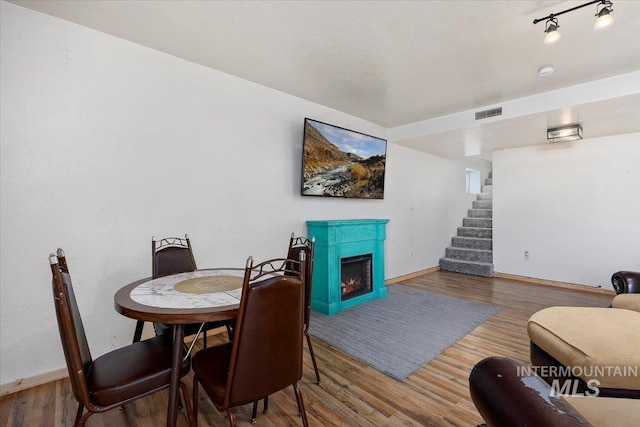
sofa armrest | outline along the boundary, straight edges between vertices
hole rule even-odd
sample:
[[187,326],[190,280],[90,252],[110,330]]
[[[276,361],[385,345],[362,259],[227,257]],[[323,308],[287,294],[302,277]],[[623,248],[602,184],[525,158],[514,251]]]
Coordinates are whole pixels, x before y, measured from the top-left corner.
[[630,271],[618,271],[612,275],[611,279],[612,283],[614,289],[617,294],[630,293],[640,293],[640,272]]
[[622,294],[615,296],[612,302],[612,308],[619,308],[631,310],[638,312],[640,312],[640,294]]
[[524,365],[511,359],[500,357],[488,357],[475,365],[469,377],[470,391],[474,404],[489,427],[538,426],[568,427],[573,426],[592,426],[587,420],[562,398],[551,394],[551,389],[548,384]]

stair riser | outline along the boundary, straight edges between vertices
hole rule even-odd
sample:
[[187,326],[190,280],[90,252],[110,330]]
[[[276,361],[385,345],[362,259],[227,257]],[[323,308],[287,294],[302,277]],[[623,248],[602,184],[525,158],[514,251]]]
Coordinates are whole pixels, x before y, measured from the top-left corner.
[[487,250],[492,250],[492,239],[476,239],[461,237],[452,237],[452,242],[451,246],[458,248],[465,248]]
[[485,238],[492,239],[492,229],[486,229],[470,227],[458,227],[457,232],[457,237],[468,237]]
[[492,193],[492,185],[483,185],[481,188],[481,192],[484,193]]
[[468,217],[471,218],[492,218],[492,210],[490,209],[469,209],[468,212]]
[[492,201],[490,200],[483,200],[479,201],[473,201],[472,204],[472,208],[475,209],[492,209]]
[[492,199],[492,193],[486,193],[482,192],[477,194],[477,200],[480,201],[491,201]]
[[464,217],[462,226],[467,227],[493,228],[492,227],[492,219],[480,218],[465,218]]
[[493,264],[470,264],[458,261],[445,259],[440,259],[439,265],[441,270],[473,275],[487,277],[493,277]]
[[485,180],[485,185],[492,185],[492,178],[488,178],[486,179]]
[[446,248],[446,257],[461,260],[471,261],[475,262],[492,263],[492,251],[481,251],[465,249],[457,248],[451,248]]

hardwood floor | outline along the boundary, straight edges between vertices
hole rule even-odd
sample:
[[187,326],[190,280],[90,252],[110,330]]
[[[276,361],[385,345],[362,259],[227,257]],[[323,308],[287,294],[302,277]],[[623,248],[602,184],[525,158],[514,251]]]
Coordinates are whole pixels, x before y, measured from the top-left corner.
[[[612,295],[601,294],[530,284],[506,279],[477,277],[445,272],[436,272],[404,281],[400,285],[411,286],[455,297],[466,298],[502,307],[501,311],[401,383],[358,361],[317,339],[312,339],[322,379],[321,385],[316,385],[312,365],[305,345],[305,365],[301,387],[310,426],[475,426],[482,421],[469,397],[468,376],[475,363],[487,356],[500,355],[527,362],[529,357],[529,342],[526,332],[526,323],[531,314],[545,307],[555,305],[608,307]],[[77,407],[68,380],[64,379],[0,398],[0,426],[69,426],[73,424]],[[158,426],[166,424],[167,390],[127,405],[124,410],[115,410],[91,416],[86,426]],[[293,391],[289,388],[270,397],[268,414],[258,414],[257,426],[301,426]],[[218,413],[205,394],[201,392],[199,402],[199,426],[228,426],[225,414]],[[250,426],[251,404],[237,409],[238,426]],[[226,339],[226,331],[209,338],[213,342]],[[185,416],[179,415],[179,426],[188,426]]]

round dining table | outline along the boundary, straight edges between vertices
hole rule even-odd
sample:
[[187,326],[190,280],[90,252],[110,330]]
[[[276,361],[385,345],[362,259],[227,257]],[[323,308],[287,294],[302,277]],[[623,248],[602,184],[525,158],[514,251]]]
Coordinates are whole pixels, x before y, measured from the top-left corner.
[[167,417],[167,426],[176,426],[178,409],[178,394],[181,360],[183,356],[184,324],[188,324],[233,319],[237,317],[245,268],[212,268],[165,276],[155,279],[149,278],[141,279],[131,283],[118,290],[114,297],[114,305],[117,312],[131,318],[144,321],[171,324],[174,330],[169,402]]

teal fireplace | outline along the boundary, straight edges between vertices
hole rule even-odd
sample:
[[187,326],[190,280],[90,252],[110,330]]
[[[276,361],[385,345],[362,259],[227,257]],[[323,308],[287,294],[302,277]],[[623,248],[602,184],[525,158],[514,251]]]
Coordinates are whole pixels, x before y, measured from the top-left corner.
[[389,219],[353,219],[345,220],[307,221],[308,233],[309,238],[315,237],[315,247],[311,306],[313,310],[332,315],[340,311],[375,298],[385,297],[387,293],[384,277],[384,241],[386,237],[386,225]]

